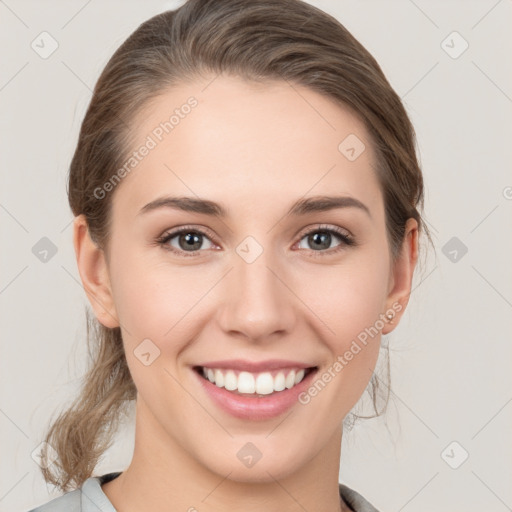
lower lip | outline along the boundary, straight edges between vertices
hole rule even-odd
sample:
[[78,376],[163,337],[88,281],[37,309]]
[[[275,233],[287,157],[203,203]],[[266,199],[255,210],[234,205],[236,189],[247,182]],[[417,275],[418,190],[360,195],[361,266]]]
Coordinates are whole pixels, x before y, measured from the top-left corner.
[[298,396],[308,388],[318,369],[312,371],[298,384],[289,389],[267,395],[260,395],[254,394],[254,396],[240,395],[230,392],[224,388],[220,388],[203,377],[197,371],[192,370],[211,399],[223,410],[235,417],[248,420],[263,420],[273,418],[282,414],[294,405],[298,400]]

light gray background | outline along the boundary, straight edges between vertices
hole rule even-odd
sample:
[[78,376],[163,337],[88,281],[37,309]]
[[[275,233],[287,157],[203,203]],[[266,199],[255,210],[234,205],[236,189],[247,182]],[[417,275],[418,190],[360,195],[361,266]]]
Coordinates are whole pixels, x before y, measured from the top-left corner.
[[[437,256],[431,255],[417,275],[411,301],[402,324],[388,337],[391,348],[393,398],[386,417],[361,423],[344,435],[340,480],[359,491],[383,511],[512,511],[512,427],[511,324],[512,291],[511,248],[512,177],[510,173],[512,130],[511,0],[454,1],[398,0],[357,1],[317,0],[310,2],[335,16],[370,50],[405,103],[417,131],[419,151],[426,182],[426,216],[434,236]],[[72,244],[71,216],[65,190],[67,170],[94,83],[114,50],[143,20],[177,3],[150,1],[38,1],[0,0],[1,197],[0,208],[2,235],[0,294],[2,322],[0,420],[1,436],[0,511],[25,511],[59,494],[46,487],[31,453],[38,445],[50,415],[74,395],[83,369],[85,296],[79,280]],[[129,424],[112,450],[103,459],[95,474],[124,469],[131,459],[133,429]],[[60,46],[44,60],[30,46],[43,30],[49,32]],[[56,255],[42,263],[31,250],[42,237],[48,237],[58,248]],[[455,236],[469,251],[445,255],[442,248]],[[457,52],[463,42],[448,36],[456,30],[470,46],[456,59],[445,51]],[[466,451],[470,456],[457,470],[449,466],[458,464]]]

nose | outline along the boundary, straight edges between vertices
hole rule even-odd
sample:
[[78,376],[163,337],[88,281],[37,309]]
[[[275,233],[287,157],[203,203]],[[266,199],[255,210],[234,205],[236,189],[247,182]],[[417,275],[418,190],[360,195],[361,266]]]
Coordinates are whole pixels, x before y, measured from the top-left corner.
[[226,277],[223,290],[224,298],[217,317],[221,328],[227,334],[246,338],[252,342],[275,341],[275,336],[282,336],[292,331],[296,316],[293,303],[297,300],[288,282],[289,278],[285,271],[281,271],[275,260],[270,257],[270,251],[265,251],[254,261],[250,263],[235,253],[233,259],[234,267]]

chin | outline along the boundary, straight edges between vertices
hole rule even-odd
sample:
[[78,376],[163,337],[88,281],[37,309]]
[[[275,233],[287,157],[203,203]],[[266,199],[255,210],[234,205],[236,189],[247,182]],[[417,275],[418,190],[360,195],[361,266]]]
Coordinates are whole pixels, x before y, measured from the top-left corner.
[[260,442],[253,437],[254,442],[248,441],[232,440],[233,447],[225,450],[223,455],[212,454],[208,461],[201,457],[201,463],[212,471],[235,482],[244,483],[271,483],[285,478],[301,469],[307,462],[304,446],[293,446],[289,445],[280,449],[274,446],[262,437]]

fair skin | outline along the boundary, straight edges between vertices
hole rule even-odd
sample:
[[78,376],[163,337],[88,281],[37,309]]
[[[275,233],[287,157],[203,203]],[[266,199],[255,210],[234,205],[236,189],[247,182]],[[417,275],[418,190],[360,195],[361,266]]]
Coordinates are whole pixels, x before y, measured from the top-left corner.
[[[121,327],[127,361],[137,389],[135,450],[130,466],[116,479],[101,487],[119,512],[219,511],[331,511],[350,510],[339,499],[338,484],[343,419],[359,399],[370,380],[378,355],[381,336],[396,328],[408,302],[418,246],[418,225],[410,218],[399,258],[392,263],[386,232],[383,197],[374,171],[375,159],[364,125],[348,110],[311,90],[281,82],[254,85],[236,77],[221,76],[214,79],[177,86],[153,100],[136,122],[135,149],[176,108],[193,95],[199,103],[118,185],[113,198],[111,237],[106,255],[90,239],[83,215],[75,219],[74,240],[80,277],[98,320],[108,328]],[[393,304],[401,306],[392,323],[387,323],[308,404],[297,403],[278,417],[254,421],[235,417],[217,406],[207,395],[192,367],[202,362],[237,358],[258,361],[281,358],[312,363],[322,375],[364,330],[374,325]],[[141,207],[166,194],[213,200],[228,210],[225,218],[164,207],[140,214]],[[293,203],[302,197],[322,196],[351,196],[367,206],[368,211],[352,206],[298,215],[285,215]],[[177,254],[154,242],[159,236],[185,224],[201,239],[192,255],[178,235],[166,243],[181,254]],[[339,228],[353,237],[357,245],[347,245],[335,234],[317,250],[306,233],[322,233],[318,226]],[[353,162],[340,153],[337,146],[348,134],[357,134],[367,149]],[[146,367],[133,352],[145,338],[158,347],[161,355]],[[264,251],[250,264],[235,249],[250,235]],[[252,468],[242,464],[236,453],[249,441],[263,454]],[[207,228],[209,234],[201,237],[196,230]]]

